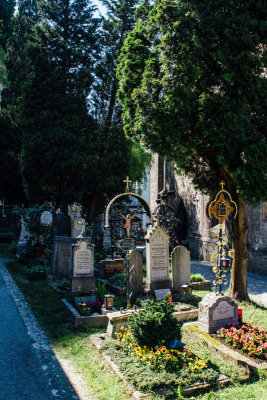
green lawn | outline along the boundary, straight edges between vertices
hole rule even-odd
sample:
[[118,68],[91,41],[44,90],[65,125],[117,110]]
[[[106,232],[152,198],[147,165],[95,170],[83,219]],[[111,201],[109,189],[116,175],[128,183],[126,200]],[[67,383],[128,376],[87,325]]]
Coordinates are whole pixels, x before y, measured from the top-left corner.
[[[61,302],[62,295],[51,288],[46,281],[32,282],[27,282],[25,278],[27,268],[15,261],[6,265],[8,269],[19,286],[42,327],[46,332],[55,353],[62,358],[67,359],[73,366],[75,370],[83,376],[91,395],[100,400],[127,400],[132,398],[127,387],[108,366],[90,340],[90,336],[98,331],[89,329],[75,330],[70,327]],[[207,350],[196,343],[192,350],[206,360],[210,359],[212,363],[217,364],[222,372],[231,377],[232,381],[231,386],[211,393],[201,394],[193,398],[202,399],[248,400],[253,399],[266,400],[267,386],[267,374],[259,371],[247,380],[237,367],[227,364],[218,357],[212,356]],[[266,329],[267,317],[267,310],[249,302],[244,302],[242,305],[244,321]],[[0,256],[6,257],[8,253],[4,250],[4,246],[0,246]],[[202,297],[208,292],[194,291],[194,295]],[[158,398],[149,394],[145,398],[152,400]]]

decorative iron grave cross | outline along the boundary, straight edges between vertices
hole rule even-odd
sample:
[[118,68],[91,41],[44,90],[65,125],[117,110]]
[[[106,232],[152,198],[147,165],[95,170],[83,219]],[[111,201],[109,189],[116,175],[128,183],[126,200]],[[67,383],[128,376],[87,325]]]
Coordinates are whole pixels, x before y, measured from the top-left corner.
[[228,281],[227,277],[230,271],[232,265],[233,259],[233,250],[227,242],[223,237],[222,228],[223,230],[223,223],[228,217],[236,218],[237,212],[237,207],[236,203],[232,199],[230,193],[223,189],[225,184],[222,180],[220,184],[222,188],[218,193],[215,198],[208,206],[208,215],[210,219],[215,218],[219,221],[219,234],[218,239],[214,246],[216,250],[212,255],[210,260],[212,264],[210,269],[215,278],[213,284],[217,290],[217,285],[219,285],[219,294],[221,294],[221,284],[227,285]]
[[[118,247],[124,252],[126,252],[126,282],[127,310],[131,309],[130,298],[129,280],[130,278],[130,251],[136,248],[136,235],[132,226],[139,213],[143,214],[144,212],[151,220],[152,218],[151,211],[149,206],[145,199],[135,193],[132,193],[127,191],[112,198],[110,202],[107,204],[105,214],[105,229],[110,228],[111,238],[113,241],[113,234],[116,229],[115,239],[120,242]],[[138,200],[138,207],[132,215],[131,204],[133,199]],[[127,179],[123,181],[126,182],[126,190],[128,190],[130,181],[128,176]],[[118,231],[121,235],[122,230],[125,230],[125,234],[119,241]],[[121,312],[126,311],[121,309]]]

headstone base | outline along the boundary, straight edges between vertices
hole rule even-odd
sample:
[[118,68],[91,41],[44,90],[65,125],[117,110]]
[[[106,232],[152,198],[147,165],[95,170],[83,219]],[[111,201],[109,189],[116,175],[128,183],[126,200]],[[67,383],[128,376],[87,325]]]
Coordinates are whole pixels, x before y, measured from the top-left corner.
[[95,277],[71,277],[71,293],[84,292],[89,294],[95,292]]
[[146,284],[146,290],[151,292],[154,293],[154,290],[157,289],[169,289],[171,287],[171,283],[170,280],[164,280],[162,281],[151,282],[147,281]]
[[238,303],[228,296],[220,294],[212,293],[208,293],[205,297],[199,304],[199,321],[198,325],[199,329],[207,333],[216,333],[219,329],[224,327],[229,324],[233,324],[238,325]]

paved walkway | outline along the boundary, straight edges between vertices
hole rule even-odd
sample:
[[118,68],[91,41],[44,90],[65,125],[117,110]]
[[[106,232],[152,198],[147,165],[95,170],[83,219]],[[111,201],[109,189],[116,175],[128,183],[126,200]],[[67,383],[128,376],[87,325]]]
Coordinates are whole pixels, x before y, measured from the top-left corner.
[[36,320],[28,306],[23,296],[4,266],[2,261],[0,261],[0,372],[0,400],[74,400],[79,398],[58,362]]
[[[249,297],[254,301],[262,305],[267,308],[267,276],[252,273],[248,272],[247,277],[247,286]],[[203,275],[207,279],[213,281],[214,278],[209,268],[210,264],[209,262],[197,260],[191,260],[191,273],[199,273]],[[229,283],[223,288],[228,289]]]

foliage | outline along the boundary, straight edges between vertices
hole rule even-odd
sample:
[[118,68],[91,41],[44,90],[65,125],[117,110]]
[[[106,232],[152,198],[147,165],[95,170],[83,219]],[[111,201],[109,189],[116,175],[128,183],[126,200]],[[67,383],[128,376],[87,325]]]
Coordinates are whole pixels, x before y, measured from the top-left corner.
[[[14,13],[15,7],[15,0],[2,0],[0,4],[0,49],[1,51],[1,46],[6,49],[6,44],[10,30],[11,19]],[[0,59],[0,65],[1,63],[1,57]],[[1,76],[0,79],[1,81]]]
[[248,354],[253,357],[261,358],[265,359],[267,354],[267,332],[256,327],[256,329],[250,325],[243,325],[239,327],[232,326],[228,328],[222,328],[217,332],[218,336],[224,339],[228,343]]
[[109,278],[109,282],[113,284],[122,288],[126,287],[126,274],[124,273],[118,273]]
[[248,242],[245,219],[245,203],[255,203],[266,199],[267,185],[267,155],[265,102],[266,98],[265,59],[264,4],[255,0],[243,1],[229,0],[226,6],[224,1],[198,1],[156,0],[151,6],[141,5],[140,16],[133,30],[128,36],[121,51],[117,73],[119,84],[118,97],[123,109],[124,128],[127,135],[145,143],[147,147],[169,160],[174,161],[179,171],[190,177],[194,185],[203,192],[212,195],[217,190],[219,180],[223,178],[239,210],[237,217],[232,223],[235,258],[233,266],[230,287],[231,296],[236,295],[241,300],[246,298],[246,280],[248,249]]
[[191,281],[192,282],[201,282],[205,279],[204,278],[201,274],[192,274],[190,275]]
[[147,300],[144,304],[144,309],[129,317],[129,327],[131,328],[132,334],[137,343],[142,346],[145,345],[155,347],[167,342],[175,338],[180,339],[181,335],[181,326],[172,315],[174,308],[173,304],[168,301],[168,298],[165,298],[161,301],[157,302],[154,300]]
[[38,266],[34,266],[29,269],[26,276],[31,281],[43,280],[47,278],[48,274],[50,271],[50,267],[48,266],[40,265],[36,265]]
[[97,281],[96,290],[96,296],[99,301],[103,304],[104,300],[104,296],[106,287],[106,281],[103,282]]
[[130,329],[126,330],[121,330],[116,336],[116,340],[110,340],[103,345],[103,349],[114,358],[120,364],[120,369],[127,378],[140,390],[156,390],[157,388],[164,387],[171,385],[181,385],[183,386],[204,380],[212,385],[216,384],[216,380],[218,377],[218,372],[214,370],[202,360],[195,356],[191,351],[186,349],[183,353],[177,350],[168,349],[166,346],[140,346],[135,340]]
[[53,240],[54,236],[54,230],[53,225],[48,226],[41,224],[41,214],[45,211],[50,211],[54,215],[55,211],[54,207],[48,204],[36,204],[31,207],[25,208],[17,208],[14,212],[22,218],[25,224],[25,228],[29,231],[29,236],[27,239],[27,243],[29,250],[32,249],[33,255],[38,253],[36,253],[37,247],[39,250],[41,255],[50,256],[52,249]]

